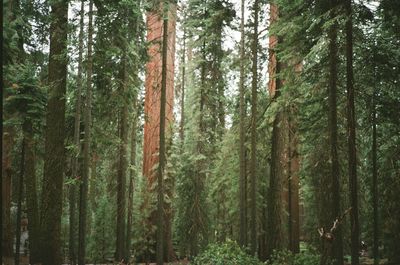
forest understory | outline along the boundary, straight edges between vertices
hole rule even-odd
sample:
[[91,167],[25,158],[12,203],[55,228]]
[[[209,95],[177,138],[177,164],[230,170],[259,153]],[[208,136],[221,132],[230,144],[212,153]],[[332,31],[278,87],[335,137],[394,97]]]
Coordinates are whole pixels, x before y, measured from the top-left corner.
[[5,0],[2,4],[2,108],[1,255],[2,265],[45,265],[126,264],[158,264],[232,265],[400,265],[400,0],[157,0]]

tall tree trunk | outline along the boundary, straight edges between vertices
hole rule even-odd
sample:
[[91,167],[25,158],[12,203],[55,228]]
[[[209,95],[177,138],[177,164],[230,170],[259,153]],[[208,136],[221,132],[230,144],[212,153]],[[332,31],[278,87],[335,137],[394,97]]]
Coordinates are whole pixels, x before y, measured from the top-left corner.
[[355,113],[354,92],[353,61],[353,40],[352,17],[352,11],[351,0],[346,0],[345,5],[347,18],[345,28],[346,26],[346,71],[347,103],[348,140],[349,172],[350,201],[352,209],[350,214],[351,232],[351,265],[359,265],[359,236],[358,203],[357,171],[356,146],[356,126]]
[[26,194],[27,214],[28,220],[29,242],[29,254],[30,264],[37,264],[40,260],[40,246],[39,242],[40,236],[38,200],[37,189],[37,185],[35,163],[35,145],[33,135],[32,120],[26,119],[23,125],[23,130],[25,142],[25,156],[24,160],[25,170],[25,186]]
[[257,226],[256,216],[257,204],[256,197],[257,199],[257,191],[256,187],[257,173],[256,150],[257,128],[256,122],[257,116],[257,97],[258,75],[257,67],[258,61],[258,25],[259,1],[255,0],[253,9],[254,15],[253,44],[252,42],[252,82],[251,115],[251,158],[250,173],[251,171],[250,180],[251,189],[250,192],[250,205],[251,209],[250,228],[250,246],[251,254],[255,254],[257,247],[257,234],[256,230]]
[[[132,107],[133,112],[131,134],[130,162],[128,194],[127,213],[127,221],[126,242],[125,253],[127,262],[129,262],[131,255],[131,239],[133,216],[133,198],[135,178],[137,175],[136,163],[137,135],[137,126],[139,114],[138,105],[138,96],[140,87],[139,80],[139,57],[135,57],[133,63],[133,67],[132,71],[133,75],[133,84],[135,89]],[[135,17],[131,26],[129,26],[133,28],[132,35],[135,40],[136,45],[135,46],[136,52],[139,51],[139,45],[137,44],[139,41],[138,33],[139,31],[139,17]],[[140,6],[140,0],[138,3],[138,9]]]
[[300,231],[299,200],[299,178],[300,164],[298,150],[298,145],[297,124],[296,120],[291,116],[295,116],[295,111],[292,107],[288,114],[288,181],[288,210],[289,216],[288,220],[289,240],[289,249],[294,253],[299,253],[300,249],[299,240]]
[[[161,90],[160,107],[160,119],[159,160],[158,172],[157,187],[157,248],[156,252],[157,260],[157,265],[161,265],[164,264],[164,253],[163,255],[164,246],[164,188],[163,184],[164,172],[166,162],[165,139],[165,129],[166,107],[167,66],[168,35],[168,2],[164,0],[163,5],[163,25],[162,58]],[[167,12],[167,15],[164,13]]]
[[[143,173],[147,179],[149,194],[154,192],[152,188],[154,181],[158,181],[158,177],[159,172],[152,170],[156,164],[159,164],[159,158],[156,154],[161,154],[160,145],[160,125],[161,103],[162,69],[162,44],[165,43],[168,51],[166,58],[166,90],[165,121],[166,137],[171,136],[171,124],[173,120],[173,99],[175,42],[176,4],[168,3],[168,21],[165,26],[168,30],[167,35],[168,39],[164,42],[163,37],[163,32],[164,26],[160,8],[164,8],[162,4],[153,7],[147,16],[147,25],[148,29],[147,40],[151,43],[148,50],[150,60],[146,66],[146,78],[145,85],[146,89],[145,104],[145,116],[147,117],[144,127]],[[170,230],[171,229],[170,222],[166,220],[164,228],[166,232],[167,237],[164,246],[172,246],[172,240]],[[157,221],[157,211],[154,211],[149,221],[150,225],[155,225]],[[174,258],[173,248],[167,247],[168,251],[163,251],[165,255],[169,255],[168,259]],[[170,205],[166,203],[164,211],[170,213]],[[144,201],[148,208],[150,199],[147,197]],[[166,219],[171,219],[171,214],[166,214]]]
[[[84,0],[81,0],[80,19],[79,45],[78,66],[77,83],[77,87],[75,109],[74,132],[74,143],[76,151],[73,153],[72,162],[72,170],[71,179],[75,179],[78,177],[79,163],[79,159],[81,148],[80,140],[81,104],[82,76],[83,47],[84,15]],[[76,251],[75,246],[76,236],[75,238],[76,232],[76,185],[72,184],[69,188],[69,220],[70,224],[69,229],[69,257],[71,265],[76,265]]]
[[15,250],[14,262],[15,260],[15,265],[19,265],[20,259],[20,254],[21,232],[21,217],[22,211],[21,206],[22,208],[23,193],[23,189],[25,165],[24,161],[25,155],[25,139],[23,136],[21,144],[20,169],[18,181],[17,207],[16,228]]
[[[332,202],[331,209],[331,220],[334,220],[340,216],[340,177],[338,151],[337,120],[337,87],[338,69],[337,26],[338,28],[336,20],[331,26],[328,33],[329,45],[329,82],[328,91],[329,113],[328,117],[330,153],[331,169],[330,176],[332,184],[331,185]],[[335,238],[333,245],[333,253],[336,265],[343,265],[343,239],[341,229],[339,226],[336,231]],[[331,0],[331,18],[335,20],[337,4],[336,0]]]
[[[373,215],[373,249],[374,265],[379,265],[379,209],[378,186],[378,178],[377,155],[377,125],[376,116],[377,118],[376,109],[376,99],[377,95],[376,90],[376,80],[374,83],[374,90],[372,108],[372,165],[373,169],[372,176],[372,193]],[[376,79],[376,67],[374,67],[375,81]],[[375,50],[374,53],[375,56]]]
[[[5,265],[10,265],[12,261],[13,251],[13,238],[10,207],[11,208],[12,175],[13,174],[12,163],[12,148],[14,144],[14,128],[10,126],[4,126],[4,129],[2,137],[2,203],[2,250],[3,260],[5,263]],[[4,120],[6,118],[3,116]]]
[[133,111],[135,112],[132,123],[131,136],[131,144],[130,167],[130,176],[128,190],[127,218],[127,222],[126,245],[126,256],[128,260],[130,258],[131,242],[131,232],[133,208],[133,198],[134,186],[135,178],[137,174],[136,165],[136,159],[137,125],[138,116],[137,105],[137,99],[135,96],[133,106]]
[[117,212],[116,257],[117,261],[120,261],[126,257],[125,253],[126,225],[125,221],[126,217],[126,177],[128,164],[127,157],[128,131],[128,103],[126,100],[127,89],[128,83],[127,62],[127,58],[126,51],[123,51],[123,56],[121,62],[121,71],[120,76],[121,88],[120,86],[121,99],[123,100],[123,104],[120,112],[121,114],[120,137],[121,142],[119,148],[119,162],[117,176]]
[[48,76],[50,87],[48,102],[46,119],[45,146],[45,151],[44,172],[42,193],[41,216],[41,260],[43,265],[60,265],[62,260],[61,253],[61,226],[63,181],[65,158],[65,100],[67,69],[67,43],[68,21],[68,1],[57,1],[52,3],[51,7],[50,46]]
[[79,210],[79,230],[78,265],[84,265],[85,263],[86,240],[87,216],[87,204],[88,182],[90,170],[90,161],[91,155],[90,151],[91,145],[91,118],[92,84],[92,79],[93,59],[92,55],[93,37],[93,2],[94,1],[90,0],[89,5],[89,15],[88,38],[87,68],[87,83],[85,108],[84,119],[84,135],[83,158],[83,168],[82,181],[80,187]]
[[245,54],[244,47],[245,43],[244,24],[244,15],[245,7],[244,0],[241,0],[241,19],[240,30],[241,34],[240,47],[240,78],[239,82],[240,104],[240,131],[239,156],[240,164],[239,197],[240,224],[239,237],[239,242],[240,246],[245,247],[247,246],[247,229],[246,206],[247,206],[246,199],[246,177],[245,144],[246,139],[245,132],[245,109],[244,72],[245,72],[244,67]]
[[[13,172],[12,163],[12,151],[14,143],[15,129],[13,125],[5,125],[4,122],[12,117],[3,110],[2,115],[3,122],[1,124],[2,128],[2,183],[2,217],[1,240],[2,240],[1,249],[2,262],[6,265],[11,265],[13,261],[13,233],[10,207],[11,209],[12,183],[12,176]],[[17,0],[10,0],[7,4],[3,3],[4,13],[4,22],[6,22],[10,25],[14,22],[17,17],[18,12],[17,12],[19,4]],[[4,66],[15,63],[14,58],[7,53],[7,49],[2,49],[2,63]],[[2,79],[2,91],[5,93],[4,98],[2,98],[1,104],[8,99],[7,91],[3,89],[6,85],[6,81]],[[2,41],[2,47],[5,45]]]
[[[81,106],[82,98],[81,94],[82,88],[82,71],[83,49],[83,38],[84,24],[83,20],[85,16],[85,4],[84,0],[81,0],[81,5],[79,27],[79,44],[78,67],[77,87],[76,94],[75,112],[74,131],[74,143],[76,151],[73,153],[72,162],[72,172],[71,179],[75,179],[78,177],[79,165],[79,158],[81,150],[80,136],[81,114]],[[76,265],[76,251],[75,247],[76,223],[76,185],[72,184],[69,188],[69,258],[71,265]]]
[[[280,250],[285,247],[284,236],[284,217],[283,215],[285,192],[283,192],[284,188],[284,183],[287,178],[286,169],[287,171],[287,137],[288,133],[285,131],[288,129],[286,115],[281,109],[276,114],[273,124],[272,138],[270,178],[268,204],[267,237],[267,256],[269,257],[275,249]],[[269,72],[270,80],[268,86],[270,97],[274,100],[280,96],[283,81],[277,77],[281,70],[281,62],[277,59],[277,55],[275,49],[278,42],[278,37],[273,35],[269,40],[269,66]],[[278,18],[278,8],[276,4],[270,4],[270,25],[276,22]]]
[[[182,63],[181,61],[182,67],[182,74],[181,79],[182,77],[181,84],[181,108],[180,127],[180,131],[179,129],[181,143],[182,149],[183,151],[184,136],[185,116],[185,95],[186,75],[185,77],[186,71],[186,43],[186,27],[187,26],[183,25],[183,42],[182,59]],[[186,19],[186,12],[184,15],[184,22]]]

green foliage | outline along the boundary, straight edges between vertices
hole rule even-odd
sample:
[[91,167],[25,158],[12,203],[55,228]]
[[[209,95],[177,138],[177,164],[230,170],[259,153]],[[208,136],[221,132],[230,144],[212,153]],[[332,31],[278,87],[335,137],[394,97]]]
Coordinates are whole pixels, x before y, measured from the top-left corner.
[[287,250],[283,250],[281,251],[274,251],[270,258],[266,263],[268,265],[315,265],[319,264],[320,258],[320,256],[313,251],[307,250],[297,254],[293,254],[293,253]]
[[196,265],[245,265],[258,265],[263,264],[256,258],[248,254],[238,246],[236,242],[229,240],[223,243],[213,243],[207,246],[204,252],[195,258],[193,264]]

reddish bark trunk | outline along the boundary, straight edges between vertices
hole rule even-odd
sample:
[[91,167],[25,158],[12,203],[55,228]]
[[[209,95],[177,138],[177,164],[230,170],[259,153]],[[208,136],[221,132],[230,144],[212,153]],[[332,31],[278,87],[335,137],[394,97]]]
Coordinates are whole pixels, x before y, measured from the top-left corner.
[[[144,138],[143,174],[147,179],[147,185],[149,192],[155,192],[153,187],[154,182],[157,178],[157,167],[159,159],[158,153],[159,151],[160,127],[161,86],[162,76],[162,52],[163,20],[161,14],[162,7],[160,5],[159,10],[150,11],[147,15],[147,27],[148,29],[147,40],[151,43],[148,49],[148,54],[150,59],[146,66],[146,76],[145,85],[146,91],[144,113],[145,111]],[[166,104],[165,117],[166,139],[170,137],[172,132],[174,88],[174,70],[175,48],[176,12],[176,6],[169,3],[168,34],[166,90]],[[163,210],[166,214],[165,219],[165,230],[166,244],[164,253],[167,255],[166,260],[170,260],[176,258],[172,247],[171,228],[171,212],[169,204],[164,204],[168,209]],[[150,223],[156,225],[156,214],[155,210],[150,219]],[[167,189],[165,193],[169,193]]]
[[[299,220],[299,173],[300,163],[297,148],[298,140],[296,131],[297,125],[293,117],[297,116],[292,108],[286,111],[278,113],[276,119],[280,119],[278,127],[273,129],[282,132],[275,134],[279,138],[285,138],[280,140],[275,139],[285,145],[284,147],[277,146],[276,155],[280,158],[277,165],[272,165],[272,169],[279,173],[275,178],[281,177],[281,180],[277,179],[274,182],[277,186],[271,189],[282,187],[280,198],[276,196],[276,199],[282,199],[281,203],[277,203],[276,206],[280,205],[284,209],[288,212],[288,220],[283,214],[281,222],[288,224],[288,248],[295,253],[299,252],[299,235],[300,231]],[[302,64],[286,65],[279,61],[275,49],[278,43],[278,36],[274,35],[269,37],[269,68],[268,66],[269,79],[268,88],[271,99],[278,97],[280,93],[279,90],[286,81],[275,77],[286,67],[293,68],[293,72],[297,73],[301,71]],[[271,3],[270,8],[270,25],[276,22],[279,16],[279,11],[277,5]],[[276,248],[284,242],[275,242]],[[281,212],[283,209],[274,209]],[[273,169],[277,166],[281,169]],[[274,248],[274,245],[268,248]],[[272,171],[271,177],[274,176]]]

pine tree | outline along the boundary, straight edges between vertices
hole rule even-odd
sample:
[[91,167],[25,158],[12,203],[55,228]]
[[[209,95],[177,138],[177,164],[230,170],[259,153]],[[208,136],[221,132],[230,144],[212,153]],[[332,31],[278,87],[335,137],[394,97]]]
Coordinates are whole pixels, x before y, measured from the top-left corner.
[[87,211],[88,199],[87,201],[89,175],[90,171],[91,147],[91,125],[92,117],[91,119],[92,103],[92,77],[93,59],[92,55],[93,37],[93,1],[89,1],[89,14],[88,37],[87,67],[87,82],[84,118],[84,126],[85,130],[83,152],[83,171],[82,182],[80,186],[79,209],[79,236],[78,259],[78,265],[85,265],[86,251],[86,241],[87,219]]
[[[331,167],[330,171],[332,200],[331,207],[331,220],[334,220],[341,215],[340,206],[340,173],[339,168],[338,145],[337,96],[338,65],[338,58],[337,36],[338,26],[336,21],[333,21],[328,31],[329,45],[329,74],[328,97],[329,107],[328,120],[329,134],[330,155]],[[335,234],[335,239],[333,243],[333,256],[337,265],[343,265],[343,239],[341,231],[341,227],[338,227]],[[338,6],[336,1],[331,1],[330,6],[330,18],[334,20],[336,19],[336,10]]]
[[49,75],[50,92],[48,102],[46,119],[45,148],[45,157],[41,207],[41,260],[43,265],[61,265],[61,225],[62,203],[62,189],[64,170],[64,150],[65,146],[64,142],[65,134],[65,98],[67,71],[67,63],[66,52],[68,25],[68,1],[57,1],[52,3],[50,34]]
[[257,191],[256,187],[257,177],[256,146],[257,130],[256,132],[257,106],[257,97],[258,75],[257,63],[258,55],[258,28],[259,6],[259,1],[255,0],[253,8],[254,15],[253,28],[252,57],[252,81],[251,104],[251,149],[250,172],[250,203],[251,207],[250,212],[250,220],[249,224],[250,228],[250,250],[252,254],[256,254],[257,244],[257,233],[256,228],[257,224],[256,215],[256,211],[257,207],[256,202],[256,195]]
[[[76,151],[73,155],[72,160],[72,168],[71,179],[74,179],[78,177],[79,165],[79,160],[81,147],[80,138],[80,130],[82,102],[82,98],[81,94],[83,85],[82,82],[83,55],[84,29],[84,16],[85,18],[84,9],[85,5],[83,0],[81,2],[80,14],[79,33],[78,62],[77,85],[74,124],[74,143]],[[69,190],[69,257],[71,265],[75,265],[77,261],[76,258],[76,250],[75,243],[76,239],[75,235],[76,227],[76,189],[75,185],[70,185]]]

